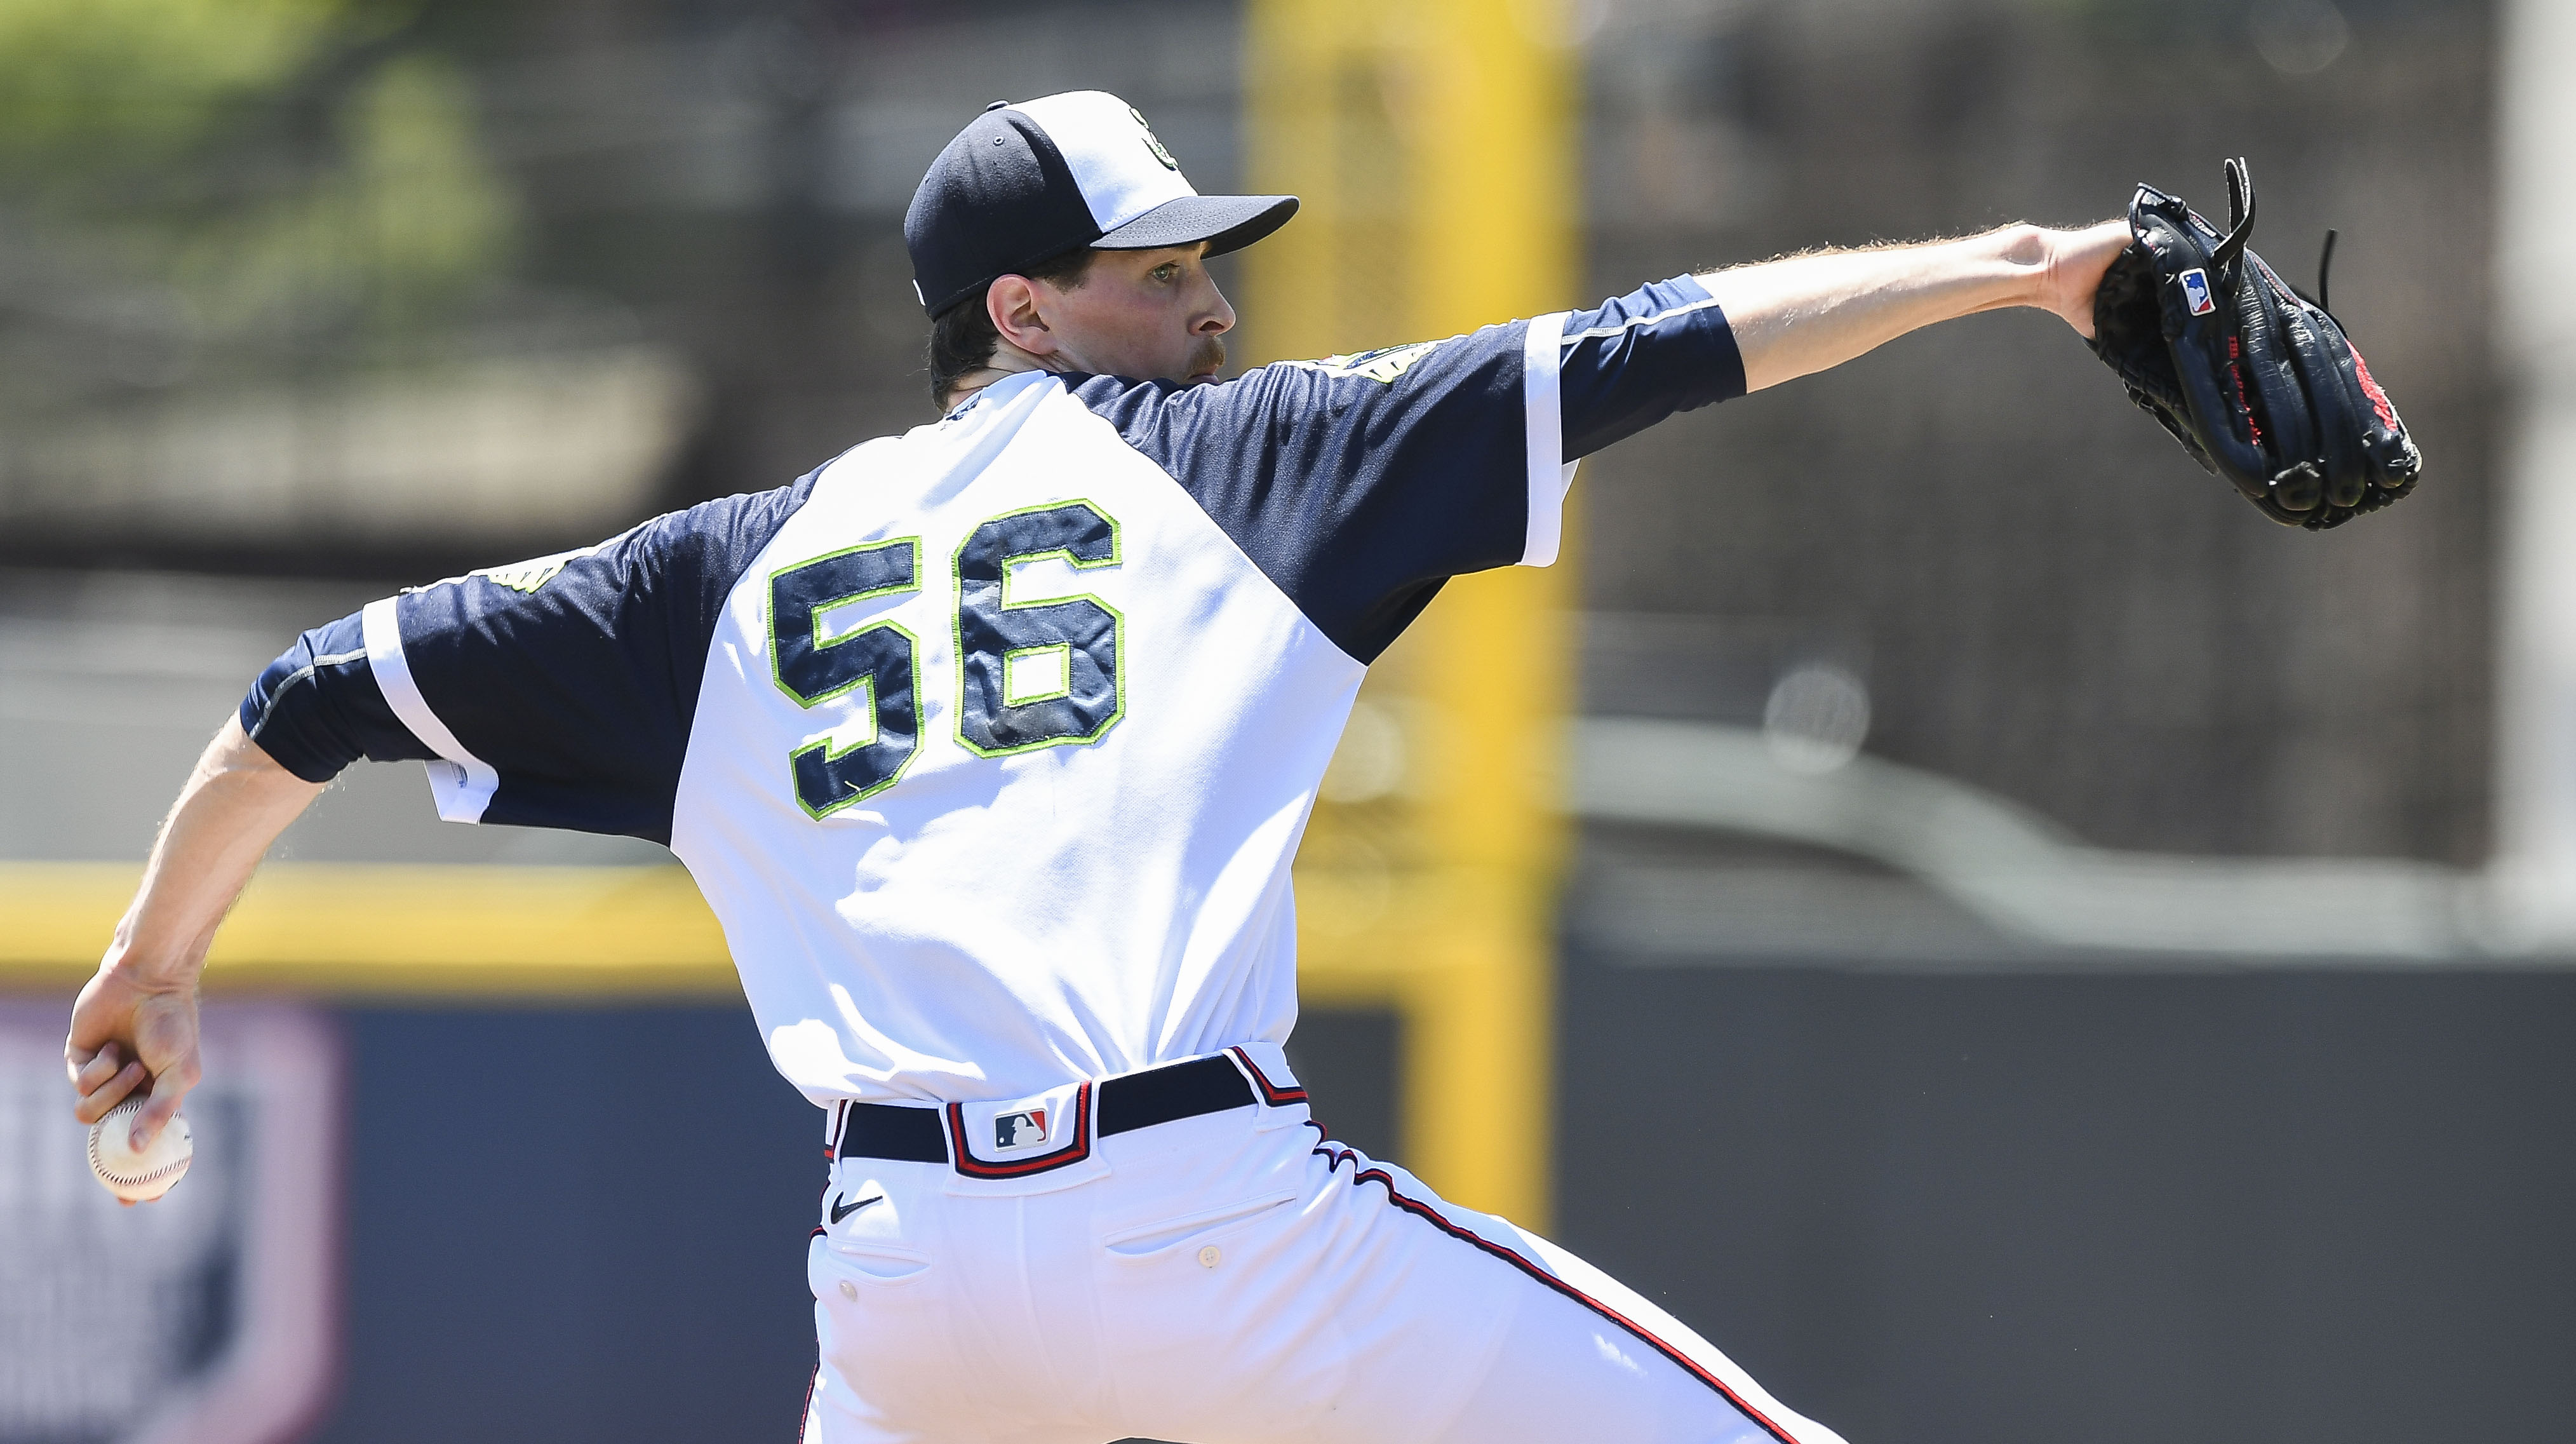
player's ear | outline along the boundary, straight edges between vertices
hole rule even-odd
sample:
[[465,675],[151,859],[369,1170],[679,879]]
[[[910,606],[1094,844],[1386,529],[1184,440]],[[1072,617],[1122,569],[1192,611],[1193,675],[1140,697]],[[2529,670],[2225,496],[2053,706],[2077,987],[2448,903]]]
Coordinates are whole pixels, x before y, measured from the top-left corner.
[[1051,356],[1059,347],[1040,310],[1038,287],[1028,278],[1016,275],[1003,275],[988,286],[986,301],[988,316],[1001,339],[1020,350],[1036,356]]

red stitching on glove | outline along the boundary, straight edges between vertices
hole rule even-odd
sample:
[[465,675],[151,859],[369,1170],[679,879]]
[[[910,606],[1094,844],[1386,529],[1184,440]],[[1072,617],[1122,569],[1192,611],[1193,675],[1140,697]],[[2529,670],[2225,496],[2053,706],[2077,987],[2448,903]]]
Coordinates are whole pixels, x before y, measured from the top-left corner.
[[2235,389],[2235,398],[2241,417],[2248,432],[2250,444],[2258,448],[2263,445],[2262,431],[2253,418],[2247,397],[2241,357],[2241,339],[2235,335],[2227,337],[2231,379]]
[[2360,353],[2347,345],[2347,349],[2351,354],[2359,380],[2384,428],[2392,434],[2399,432],[2399,423],[2391,403],[2374,379]]

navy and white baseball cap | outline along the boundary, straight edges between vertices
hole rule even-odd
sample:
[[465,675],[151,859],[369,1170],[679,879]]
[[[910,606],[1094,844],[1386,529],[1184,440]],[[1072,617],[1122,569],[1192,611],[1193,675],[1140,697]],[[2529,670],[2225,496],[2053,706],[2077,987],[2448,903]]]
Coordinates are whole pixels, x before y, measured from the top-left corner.
[[908,209],[904,228],[918,296],[934,318],[968,298],[980,298],[995,277],[1021,271],[1081,247],[1130,251],[1207,242],[1209,256],[1240,249],[1280,228],[1298,209],[1295,196],[1200,196],[1136,109],[1105,91],[1074,91],[1023,102],[996,102],[951,141],[927,172]]

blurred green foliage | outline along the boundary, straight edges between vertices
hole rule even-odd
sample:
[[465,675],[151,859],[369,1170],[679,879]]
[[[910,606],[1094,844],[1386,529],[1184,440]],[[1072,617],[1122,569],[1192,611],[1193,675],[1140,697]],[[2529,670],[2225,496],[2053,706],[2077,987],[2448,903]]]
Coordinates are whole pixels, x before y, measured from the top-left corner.
[[463,70],[424,38],[416,10],[363,0],[0,0],[0,238],[56,253],[54,272],[94,276],[103,286],[161,288],[192,320],[198,342],[283,341],[316,359],[408,339],[453,320],[509,256],[515,209],[477,134],[472,93]]
[[295,79],[344,28],[346,7],[338,0],[0,0],[0,145],[17,168],[130,164],[183,155],[230,111],[275,92]]
[[198,222],[174,238],[172,276],[190,294],[212,329],[229,330],[271,321],[307,329],[356,325],[381,338],[418,330],[441,319],[504,259],[512,227],[512,203],[483,156],[475,134],[467,85],[453,64],[433,54],[414,51],[379,64],[338,106],[332,154],[283,193],[206,207]]

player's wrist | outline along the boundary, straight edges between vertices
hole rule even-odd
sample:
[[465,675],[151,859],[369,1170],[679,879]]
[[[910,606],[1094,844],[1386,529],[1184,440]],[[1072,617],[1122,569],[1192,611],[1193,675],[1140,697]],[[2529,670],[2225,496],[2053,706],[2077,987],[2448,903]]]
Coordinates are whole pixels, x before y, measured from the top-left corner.
[[1927,298],[1938,297],[1933,314],[1922,316],[1916,324],[2020,306],[2052,307],[2051,282],[2056,252],[2054,231],[2026,223],[2015,223],[1968,236],[1928,243],[1916,249],[1915,284]]
[[2057,232],[2030,223],[2013,223],[1974,237],[1966,242],[1988,262],[1995,289],[1994,306],[2046,306],[2058,255]]
[[152,940],[131,935],[122,926],[102,957],[98,972],[105,984],[135,994],[194,994],[203,964],[202,949],[153,945]]
[[2092,298],[2107,260],[2125,243],[2125,231],[2115,238],[2102,226],[2066,230],[2017,222],[1960,242],[1985,263],[1981,270],[1990,286],[1975,309],[2023,306],[2051,311],[2087,332]]

